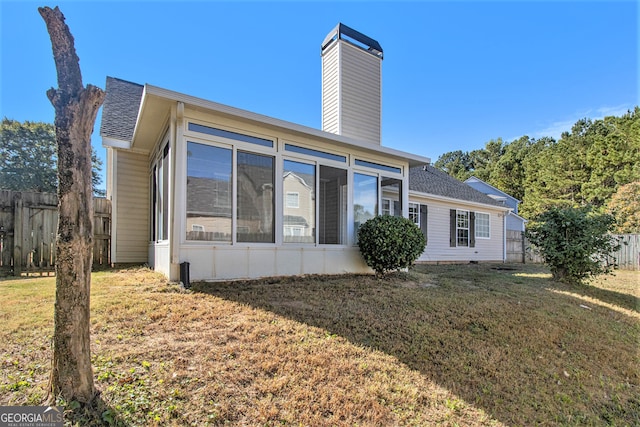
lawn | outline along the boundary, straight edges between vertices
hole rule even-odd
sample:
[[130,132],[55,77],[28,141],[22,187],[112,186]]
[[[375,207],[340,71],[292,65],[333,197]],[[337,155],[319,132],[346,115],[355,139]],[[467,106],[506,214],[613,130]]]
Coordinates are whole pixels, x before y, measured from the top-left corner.
[[[352,425],[369,426],[392,425],[640,425],[640,272],[621,271],[589,286],[567,286],[553,282],[544,267],[525,265],[462,265],[454,266],[418,266],[410,271],[380,279],[373,276],[314,276],[221,283],[195,283],[188,292],[143,268],[94,273],[92,281],[92,354],[96,385],[101,392],[93,408],[77,408],[74,402],[64,402],[68,424],[143,425]],[[44,403],[49,372],[55,278],[32,278],[0,282],[0,340],[0,405],[35,405]]]

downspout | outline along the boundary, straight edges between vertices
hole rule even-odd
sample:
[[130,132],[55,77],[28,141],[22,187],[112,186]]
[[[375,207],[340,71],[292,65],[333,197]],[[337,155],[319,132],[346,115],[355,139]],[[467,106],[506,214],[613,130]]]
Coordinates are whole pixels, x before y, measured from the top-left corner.
[[506,225],[507,221],[506,220],[508,213],[504,211],[502,216],[503,218],[503,263],[507,263],[507,247],[506,243],[507,239],[507,230]]

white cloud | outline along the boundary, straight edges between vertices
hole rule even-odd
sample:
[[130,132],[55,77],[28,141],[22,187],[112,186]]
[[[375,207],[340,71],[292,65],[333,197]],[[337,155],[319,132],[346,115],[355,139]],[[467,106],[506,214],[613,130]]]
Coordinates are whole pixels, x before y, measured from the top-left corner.
[[563,132],[570,131],[573,125],[579,120],[585,118],[591,119],[593,121],[602,119],[608,116],[621,116],[625,114],[630,110],[633,110],[634,106],[632,105],[623,104],[616,106],[604,106],[588,110],[587,111],[574,113],[571,117],[559,121],[553,122],[541,129],[531,133],[531,136],[537,139],[543,137],[548,136],[558,140]]

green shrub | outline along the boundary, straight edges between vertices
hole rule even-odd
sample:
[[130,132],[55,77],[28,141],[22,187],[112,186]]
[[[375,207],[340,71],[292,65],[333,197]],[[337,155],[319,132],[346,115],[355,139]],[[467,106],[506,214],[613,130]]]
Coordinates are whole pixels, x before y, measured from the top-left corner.
[[368,220],[358,228],[358,245],[361,253],[367,265],[376,271],[376,275],[408,267],[417,259],[424,250],[425,244],[425,239],[420,229],[410,220],[406,218],[386,215],[381,215]]
[[618,242],[608,234],[614,228],[614,221],[612,216],[605,214],[598,214],[593,212],[588,208],[552,208],[537,217],[527,230],[527,237],[544,259],[545,262],[550,268],[555,280],[576,284],[598,275],[610,272],[613,267],[611,256],[612,252],[617,250]]

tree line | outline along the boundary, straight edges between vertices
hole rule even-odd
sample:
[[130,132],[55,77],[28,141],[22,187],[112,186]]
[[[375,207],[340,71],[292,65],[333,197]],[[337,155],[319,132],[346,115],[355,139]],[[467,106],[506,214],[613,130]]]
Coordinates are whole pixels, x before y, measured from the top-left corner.
[[[58,150],[54,125],[50,123],[29,121],[21,122],[4,117],[0,123],[0,189],[19,191],[26,191],[56,193],[58,186],[57,166],[58,156]],[[102,182],[100,174],[102,167],[102,162],[93,151],[91,155],[92,169],[92,180],[94,195],[99,196],[105,196],[105,190],[100,188]]]
[[549,137],[537,139],[524,136],[511,142],[505,142],[500,138],[487,142],[484,148],[467,152],[459,150],[445,153],[433,165],[462,181],[474,176],[522,201],[519,212],[526,219],[533,219],[552,208],[589,207],[595,212],[612,214],[616,219],[617,233],[640,233],[640,107],[636,107],[620,117],[611,116],[595,120],[586,118],[578,120],[569,132],[563,132],[559,140]]

